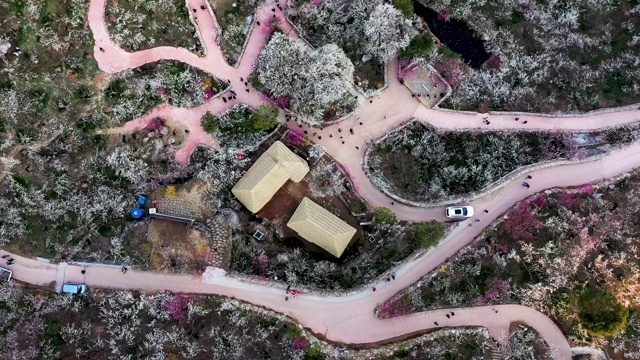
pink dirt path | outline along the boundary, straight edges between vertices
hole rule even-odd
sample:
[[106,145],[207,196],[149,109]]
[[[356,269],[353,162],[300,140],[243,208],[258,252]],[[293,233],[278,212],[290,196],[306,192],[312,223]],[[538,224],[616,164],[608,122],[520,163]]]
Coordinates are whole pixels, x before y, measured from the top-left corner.
[[[507,339],[509,322],[521,321],[535,328],[554,350],[558,359],[570,359],[571,352],[564,336],[555,324],[545,315],[530,308],[518,305],[435,310],[386,320],[377,319],[373,313],[376,306],[424,276],[471,241],[486,226],[515,203],[536,192],[555,186],[572,186],[612,177],[640,166],[639,144],[634,144],[624,149],[610,154],[599,160],[580,164],[564,165],[532,172],[531,189],[523,189],[516,180],[496,192],[470,203],[478,209],[478,223],[472,223],[473,218],[459,224],[437,249],[421,254],[395,270],[396,280],[389,283],[383,281],[373,284],[378,291],[367,290],[340,297],[303,294],[289,302],[284,302],[284,290],[266,285],[247,283],[231,277],[217,277],[206,283],[195,281],[194,277],[133,271],[121,275],[119,268],[101,265],[89,266],[86,276],[80,275],[81,266],[69,265],[64,270],[67,281],[83,281],[95,287],[218,294],[232,297],[288,314],[309,328],[333,341],[347,343],[370,343],[382,341],[433,328],[435,320],[442,326],[485,326],[497,339]],[[409,91],[397,81],[397,60],[389,63],[388,88],[370,102],[361,98],[361,105],[350,118],[322,130],[303,127],[309,134],[318,133],[311,139],[325,146],[329,154],[341,162],[352,176],[360,194],[373,206],[391,207],[401,219],[418,221],[443,218],[442,209],[422,209],[399,204],[394,205],[365,177],[361,163],[366,145],[413,117],[446,129],[490,128],[495,129],[593,129],[637,121],[639,113],[635,108],[627,108],[613,113],[557,118],[533,114],[521,114],[519,123],[514,120],[515,114],[489,114],[490,126],[482,124],[483,114],[471,114],[427,109],[411,96]],[[198,27],[208,54],[201,58],[181,48],[162,47],[131,53],[124,51],[111,41],[104,22],[105,0],[91,0],[88,19],[96,42],[94,54],[101,70],[108,72],[116,72],[163,59],[182,61],[214,74],[223,80],[230,80],[230,87],[238,92],[238,100],[226,104],[218,97],[200,106],[186,109],[161,105],[146,115],[124,125],[122,131],[131,131],[144,127],[149,119],[158,115],[184,123],[190,132],[185,146],[176,155],[177,159],[186,162],[191,149],[199,144],[217,147],[217,142],[202,130],[198,120],[207,110],[217,115],[240,101],[255,108],[266,101],[250,87],[247,94],[243,82],[251,72],[268,33],[264,28],[272,14],[284,20],[282,11],[271,12],[272,5],[262,5],[257,11],[257,18],[262,24],[253,28],[238,68],[234,68],[225,63],[215,41],[217,24],[209,12],[199,10],[200,2],[190,0],[190,4],[197,9]],[[58,267],[15,256],[17,264],[11,265],[16,280],[42,285],[55,281]],[[285,32],[297,37],[289,23],[283,20],[279,25]],[[443,315],[453,310],[457,314],[449,320]],[[480,209],[490,209],[487,215]],[[286,0],[280,3],[286,9]],[[289,127],[299,127],[292,122]]]

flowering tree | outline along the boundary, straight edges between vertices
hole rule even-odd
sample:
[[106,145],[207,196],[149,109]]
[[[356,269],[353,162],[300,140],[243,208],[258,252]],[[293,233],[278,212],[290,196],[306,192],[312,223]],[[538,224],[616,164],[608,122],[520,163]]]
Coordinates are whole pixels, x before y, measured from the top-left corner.
[[381,60],[386,61],[397,54],[398,51],[408,46],[411,40],[417,33],[411,24],[411,21],[405,18],[403,14],[396,8],[388,4],[383,4],[376,7],[365,24],[364,32],[366,41],[365,50]]
[[504,234],[511,237],[515,240],[527,240],[532,239],[536,230],[542,228],[543,225],[541,221],[536,218],[532,213],[528,202],[524,202],[519,204],[516,208],[510,212],[508,217],[505,221],[501,230]]
[[330,104],[341,99],[348,90],[353,77],[353,65],[340,48],[333,44],[326,45],[311,53],[300,43],[283,34],[278,33],[273,36],[263,49],[260,56],[258,72],[260,82],[269,89],[273,97],[278,98],[285,96],[289,97],[289,111],[300,120],[312,125],[319,125],[325,110]]

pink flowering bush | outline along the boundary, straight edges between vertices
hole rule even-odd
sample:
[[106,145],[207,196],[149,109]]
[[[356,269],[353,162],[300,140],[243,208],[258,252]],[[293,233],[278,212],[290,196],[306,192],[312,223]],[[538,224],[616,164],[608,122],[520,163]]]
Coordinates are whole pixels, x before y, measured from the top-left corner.
[[497,278],[493,278],[488,281],[488,288],[485,293],[476,300],[477,305],[485,305],[491,301],[499,298],[508,294],[509,290],[509,283],[505,280]]
[[188,294],[173,294],[172,298],[168,302],[164,304],[164,310],[170,314],[173,319],[177,320],[181,320],[185,318],[187,314],[186,311],[189,303],[192,302],[199,301],[201,297],[197,296]]
[[402,297],[393,297],[381,305],[378,309],[378,317],[385,319],[396,317],[410,313],[412,309],[411,308],[409,302]]
[[266,255],[262,255],[257,257],[252,260],[252,264],[257,268],[258,272],[262,274],[267,273],[270,271],[270,266],[268,257]]
[[540,193],[533,199],[532,199],[530,203],[541,209],[545,207],[546,205],[546,196],[544,193]]
[[433,64],[434,67],[446,82],[451,86],[456,85],[459,81],[460,77],[462,73],[460,62],[454,59],[447,58],[443,59],[440,59]]
[[449,15],[447,10],[446,9],[442,9],[438,11],[438,13],[437,20],[440,21],[447,20],[447,19]]
[[303,142],[303,134],[299,133],[292,129],[290,129],[284,136],[282,140],[288,146],[296,147],[301,145]]
[[531,211],[530,204],[527,202],[521,202],[514,210],[510,211],[507,218],[504,222],[503,226],[500,230],[501,235],[508,236],[517,241],[522,240],[529,240],[534,238],[535,231],[542,228],[543,226],[542,222],[533,215]]
[[304,349],[308,347],[309,343],[306,339],[297,337],[298,338],[295,338],[292,345],[294,350],[300,350]]
[[499,68],[502,63],[502,60],[497,55],[491,54],[488,60],[489,67],[490,66],[495,68]]
[[405,80],[415,75],[418,69],[418,67],[416,63],[412,63],[412,59],[406,58],[402,60],[401,61],[399,65],[399,76],[400,78]]
[[205,100],[207,101],[214,97],[216,93],[211,87],[208,87],[204,89],[205,95]]
[[509,251],[509,247],[507,245],[501,244],[496,244],[495,246],[497,250],[502,252],[504,253],[508,253]]
[[150,119],[147,123],[145,129],[150,130],[159,130],[163,127],[165,126],[165,120],[159,117],[157,117]]
[[291,97],[288,95],[282,95],[275,100],[277,106],[281,108],[282,109],[286,109],[290,107],[290,103]]

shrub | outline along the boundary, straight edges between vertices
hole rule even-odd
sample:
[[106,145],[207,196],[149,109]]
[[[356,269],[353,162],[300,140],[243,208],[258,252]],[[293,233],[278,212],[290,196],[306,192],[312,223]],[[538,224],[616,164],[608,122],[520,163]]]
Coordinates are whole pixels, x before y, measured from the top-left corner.
[[543,227],[542,223],[532,212],[528,202],[521,202],[516,208],[509,212],[507,219],[504,221],[503,226],[500,231],[500,235],[508,236],[517,241],[524,240],[531,240],[534,238],[535,232]]
[[352,214],[360,214],[365,213],[369,210],[367,204],[362,198],[358,197],[354,197],[349,203],[349,209]]
[[420,57],[426,57],[432,52],[434,45],[433,41],[429,35],[421,33],[417,35],[412,39],[407,48],[403,49],[400,53],[401,57],[411,58]]
[[424,248],[426,249],[437,246],[438,243],[444,238],[446,231],[446,226],[438,221],[432,220],[431,221],[425,222],[418,224],[414,236],[414,240]]
[[462,57],[458,53],[452,50],[446,45],[442,44],[438,49],[438,53],[439,53],[445,57],[453,59],[459,59]]
[[219,125],[219,124],[216,117],[209,111],[208,111],[202,116],[201,121],[201,125],[204,130],[208,133],[213,133],[218,129]]
[[324,359],[325,357],[322,351],[322,349],[318,343],[314,343],[306,348],[305,347],[304,353],[303,360],[315,360]]
[[589,332],[592,336],[611,336],[623,330],[626,326],[629,313],[627,308],[620,304],[615,296],[603,289],[597,288],[588,288],[580,294],[578,301],[578,318],[583,328]]
[[393,6],[397,8],[406,18],[411,18],[414,14],[414,6],[412,1],[410,0],[395,0],[393,4]]
[[264,130],[268,130],[274,128],[278,123],[278,109],[276,106],[263,104],[257,110],[253,111],[249,117],[252,130],[256,130],[259,131]]
[[381,224],[394,225],[396,222],[396,217],[395,213],[391,210],[385,207],[380,207],[375,210],[375,211],[373,220],[376,225],[383,225]]

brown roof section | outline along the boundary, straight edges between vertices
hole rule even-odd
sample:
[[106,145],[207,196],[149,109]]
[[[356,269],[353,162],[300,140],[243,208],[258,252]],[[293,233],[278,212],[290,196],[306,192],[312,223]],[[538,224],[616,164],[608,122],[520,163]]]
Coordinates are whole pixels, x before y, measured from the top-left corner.
[[339,258],[342,254],[356,232],[356,229],[352,227],[330,212],[308,198],[306,196],[302,201],[289,221],[287,226],[295,231],[302,237],[308,241],[321,247],[333,255]]
[[255,163],[244,175],[233,188],[232,192],[245,207],[254,213],[258,212],[275,194],[289,179],[296,182],[302,180],[309,170],[307,162],[303,159],[294,153],[281,142],[277,140]]

